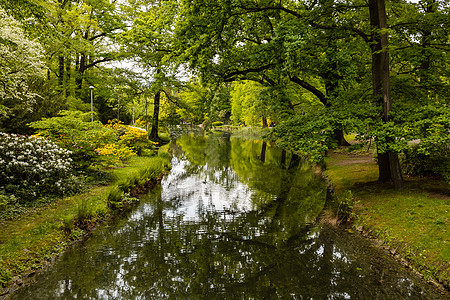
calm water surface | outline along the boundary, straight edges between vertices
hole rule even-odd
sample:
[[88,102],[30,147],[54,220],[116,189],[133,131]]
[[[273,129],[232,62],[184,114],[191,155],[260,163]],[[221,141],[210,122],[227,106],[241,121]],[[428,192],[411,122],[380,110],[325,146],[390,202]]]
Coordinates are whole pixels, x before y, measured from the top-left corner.
[[11,299],[440,299],[429,287],[405,271],[402,267],[358,237],[336,229],[315,225],[314,221],[323,208],[326,194],[324,183],[314,174],[310,166],[294,156],[284,155],[281,150],[261,142],[231,136],[227,134],[213,134],[207,137],[184,135],[171,143],[172,169],[160,186],[143,199],[136,209],[116,224],[97,230],[91,239],[65,253],[52,268],[36,276],[34,282],[12,295]]

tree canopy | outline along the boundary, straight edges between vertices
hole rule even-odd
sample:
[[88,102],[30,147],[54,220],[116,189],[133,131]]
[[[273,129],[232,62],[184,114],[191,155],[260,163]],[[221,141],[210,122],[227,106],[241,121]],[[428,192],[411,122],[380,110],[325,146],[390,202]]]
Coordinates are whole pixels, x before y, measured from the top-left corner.
[[[450,142],[449,82],[450,74],[450,5],[445,0],[422,0],[414,2],[406,0],[297,1],[199,0],[138,0],[116,1],[63,0],[53,1],[31,0],[12,1],[0,0],[2,18],[0,79],[4,83],[0,90],[3,119],[9,114],[11,120],[22,119],[15,124],[2,121],[2,131],[27,131],[26,123],[54,115],[61,109],[89,111],[89,86],[95,86],[95,109],[103,122],[115,117],[130,121],[131,107],[146,107],[134,111],[146,115],[151,107],[151,137],[158,139],[158,127],[165,124],[187,121],[199,124],[217,121],[228,123],[267,126],[269,121],[277,125],[268,137],[289,150],[305,155],[320,164],[329,148],[345,144],[344,133],[355,133],[359,139],[376,145],[381,181],[393,181],[397,188],[403,187],[399,156],[411,150],[426,156],[446,148]],[[119,65],[120,61],[140,67],[128,70]],[[34,110],[33,115],[17,112]],[[37,101],[47,105],[33,105]]]

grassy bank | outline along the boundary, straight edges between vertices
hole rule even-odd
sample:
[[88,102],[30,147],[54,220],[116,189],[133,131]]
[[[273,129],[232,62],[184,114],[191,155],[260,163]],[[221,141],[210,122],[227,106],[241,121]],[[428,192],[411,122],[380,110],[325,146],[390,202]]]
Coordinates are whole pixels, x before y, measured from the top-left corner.
[[[65,249],[71,242],[82,238],[97,224],[106,220],[137,200],[133,196],[133,192],[138,191],[143,187],[150,187],[149,182],[154,184],[170,163],[167,155],[150,157],[133,157],[129,162],[127,167],[110,170],[113,180],[107,185],[93,187],[84,193],[61,199],[46,206],[31,210],[13,220],[0,220],[0,288],[10,285],[21,285],[24,279],[32,275]],[[2,294],[7,293],[7,289],[0,290],[0,299]]]
[[449,290],[450,276],[450,186],[445,182],[436,178],[405,178],[406,182],[405,189],[398,191],[389,186],[376,182],[378,175],[378,167],[370,154],[352,154],[343,150],[338,152],[332,152],[326,162],[327,166],[325,173],[333,184],[337,195],[350,195],[351,206],[353,211],[352,216],[354,227],[369,234],[377,239],[394,255],[401,259],[414,269],[424,275],[425,279],[438,281]]

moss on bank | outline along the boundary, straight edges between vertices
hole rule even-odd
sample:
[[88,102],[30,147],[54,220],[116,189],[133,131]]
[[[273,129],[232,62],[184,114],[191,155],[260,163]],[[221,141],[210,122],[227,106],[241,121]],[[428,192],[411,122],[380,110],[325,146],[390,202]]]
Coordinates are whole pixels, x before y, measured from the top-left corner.
[[[27,277],[33,276],[35,272],[51,261],[74,241],[81,239],[87,235],[94,226],[110,218],[118,212],[127,208],[136,201],[135,196],[156,184],[160,176],[169,165],[169,157],[163,154],[162,156],[146,157],[135,157],[130,160],[127,167],[109,170],[112,175],[113,179],[109,185],[93,187],[84,193],[61,199],[44,207],[30,211],[16,219],[7,221],[2,220],[0,226],[0,300],[8,291],[7,285],[11,287],[20,286]],[[119,196],[113,199],[115,204],[111,205],[111,195],[113,190],[119,190]]]
[[333,151],[326,161],[327,165],[326,176],[330,179],[338,193],[350,191],[354,198],[353,215],[353,223],[354,227],[378,239],[392,254],[403,260],[410,266],[424,275],[425,279],[440,282],[448,292],[450,280],[450,239],[450,186],[445,182],[436,178],[406,178],[405,189],[398,191],[387,185],[376,182],[378,174],[377,165],[370,154],[363,154],[357,155],[343,151],[339,153]]

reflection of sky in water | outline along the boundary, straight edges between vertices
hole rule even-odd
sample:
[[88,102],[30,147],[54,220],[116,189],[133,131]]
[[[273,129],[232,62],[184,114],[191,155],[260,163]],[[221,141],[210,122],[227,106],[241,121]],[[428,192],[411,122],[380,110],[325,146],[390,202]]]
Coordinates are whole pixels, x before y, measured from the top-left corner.
[[170,173],[161,183],[162,187],[161,197],[163,201],[171,201],[182,200],[176,211],[168,211],[166,217],[174,217],[181,214],[184,221],[200,221],[200,212],[204,209],[211,211],[230,211],[243,212],[248,211],[254,208],[251,199],[253,192],[248,186],[236,180],[232,180],[226,187],[215,182],[221,177],[221,172],[227,172],[227,179],[236,179],[234,172],[229,168],[219,171],[214,171],[213,178],[209,178],[206,174],[209,165],[202,166],[198,173],[193,176],[184,176],[189,165],[188,161],[175,158],[172,161],[172,169]]
[[[56,265],[54,273],[49,272],[29,291],[12,299],[146,299],[177,298],[179,289],[192,293],[192,286],[200,282],[201,293],[187,298],[200,299],[204,292],[224,292],[217,298],[230,299],[228,293],[234,293],[235,298],[244,298],[250,290],[253,298],[258,299],[268,280],[281,287],[278,292],[293,299],[401,299],[406,295],[416,299],[425,299],[413,280],[395,270],[371,264],[372,254],[355,242],[347,242],[355,236],[347,236],[315,226],[293,228],[301,233],[289,245],[289,238],[298,233],[285,226],[296,209],[285,211],[285,219],[276,217],[275,210],[261,215],[253,201],[261,196],[257,191],[240,182],[237,174],[229,167],[210,170],[208,165],[194,166],[184,159],[173,158],[171,171],[166,175],[161,184],[161,198],[145,201],[132,212],[128,219],[104,234],[106,241],[101,243],[103,235],[86,242],[86,248],[77,248],[79,252],[68,253],[60,263]],[[89,282],[90,286],[81,286],[80,275],[98,272],[98,281]],[[252,279],[261,275],[261,287],[252,285]],[[152,277],[140,278],[150,269],[155,272]],[[265,201],[276,202],[276,195],[271,199],[265,194]],[[204,246],[208,251],[198,252]],[[71,261],[72,253],[77,259]],[[103,275],[102,266],[107,269]],[[164,274],[157,273],[160,268]],[[284,298],[279,296],[265,298]]]

